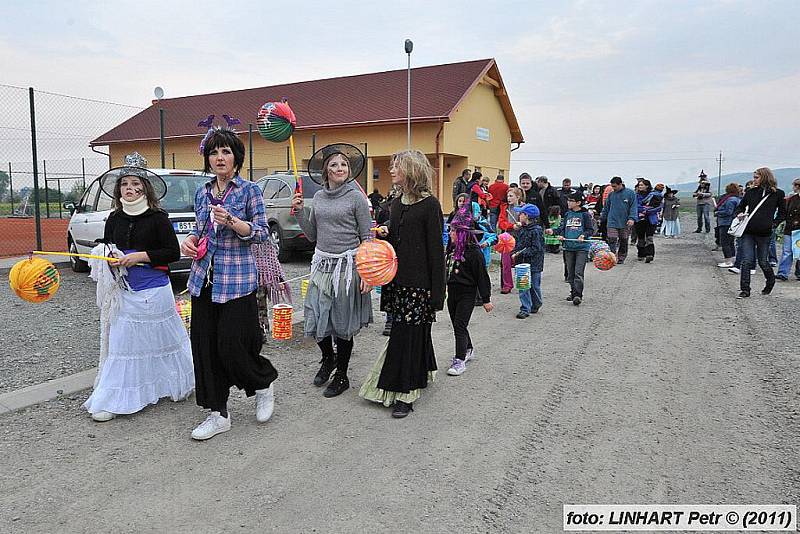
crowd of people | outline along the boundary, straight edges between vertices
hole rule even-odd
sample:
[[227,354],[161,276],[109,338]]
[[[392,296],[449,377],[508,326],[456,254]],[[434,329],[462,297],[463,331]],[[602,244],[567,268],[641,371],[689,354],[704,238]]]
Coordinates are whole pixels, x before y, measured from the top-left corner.
[[[359,245],[374,238],[390,242],[397,256],[397,274],[380,290],[380,310],[386,314],[383,334],[389,337],[360,386],[358,396],[390,408],[393,418],[405,418],[436,375],[437,365],[431,330],[437,313],[447,307],[455,342],[448,375],[461,376],[476,353],[468,327],[475,307],[493,312],[489,270],[492,248],[506,232],[515,239],[500,255],[500,293],[519,291],[518,319],[526,319],[543,308],[542,276],[546,253],[562,255],[564,280],[570,286],[566,299],[577,307],[586,300],[585,269],[592,240],[605,240],[621,265],[626,261],[630,241],[636,246],[637,260],[649,265],[656,257],[654,237],[659,231],[669,239],[680,235],[679,203],[674,190],[641,177],[631,189],[617,176],[607,184],[574,187],[567,178],[557,190],[545,176],[520,175],[518,183],[507,184],[501,175],[492,182],[478,171],[465,170],[453,184],[453,212],[445,219],[432,187],[434,171],[427,157],[417,149],[398,152],[391,159],[392,188],[387,198],[375,193],[368,199],[354,180],[364,168],[365,156],[351,145],[335,144],[321,148],[309,161],[309,176],[321,185],[309,210],[299,190],[291,204],[303,232],[315,245],[304,303],[304,335],[315,339],[320,351],[320,368],[310,381],[330,399],[350,389],[349,365],[358,333],[373,321],[371,287],[354,266]],[[183,329],[169,285],[167,265],[178,258],[178,242],[159,203],[166,186],[136,158],[103,177],[102,189],[114,199],[114,211],[106,223],[104,254],[118,257],[117,262],[93,262],[101,315],[101,362],[94,391],[84,406],[96,421],[108,421],[121,414],[133,414],[164,397],[182,400],[194,390],[197,404],[208,414],[191,433],[192,438],[203,441],[232,428],[228,402],[231,386],[254,398],[256,421],[266,423],[274,412],[276,368],[261,352],[264,340],[257,297],[262,266],[253,252],[269,244],[263,196],[257,186],[239,176],[245,157],[245,146],[232,129],[212,128],[201,145],[204,170],[211,177],[194,195],[197,226],[179,247],[193,262],[187,288],[191,296],[191,329]],[[765,274],[767,294],[777,279],[787,280],[792,262],[791,239],[785,239],[777,276],[769,257],[778,223],[787,237],[800,228],[800,179],[794,181],[794,195],[786,200],[769,169],[758,169],[743,192],[733,183],[717,202],[702,177],[698,187],[698,230],[709,232],[712,207],[717,219],[717,235],[725,260],[721,265],[741,273],[741,298],[749,296],[751,271],[757,262]],[[748,224],[737,238],[728,232],[744,219]],[[796,261],[794,274],[800,279],[800,266]]]

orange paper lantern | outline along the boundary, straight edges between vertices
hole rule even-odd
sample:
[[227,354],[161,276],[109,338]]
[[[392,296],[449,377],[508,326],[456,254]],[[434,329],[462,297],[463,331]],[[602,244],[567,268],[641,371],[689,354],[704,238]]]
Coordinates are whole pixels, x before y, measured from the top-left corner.
[[288,304],[277,304],[272,307],[272,338],[278,340],[287,340],[292,338],[292,325],[293,307]]
[[394,249],[388,241],[374,239],[363,242],[359,247],[356,254],[356,268],[361,278],[368,284],[372,286],[382,286],[387,284],[392,281],[397,271],[397,257]]
[[498,241],[494,248],[496,252],[501,253],[509,253],[513,251],[516,244],[515,238],[507,232],[502,232],[498,237]]
[[615,254],[609,250],[601,250],[594,255],[593,262],[596,268],[602,271],[607,271],[614,267],[617,263],[617,259]]
[[58,290],[60,283],[60,274],[54,265],[45,259],[38,257],[34,257],[16,263],[12,268],[9,274],[9,282],[11,287],[21,299],[34,303],[39,303],[49,300]]

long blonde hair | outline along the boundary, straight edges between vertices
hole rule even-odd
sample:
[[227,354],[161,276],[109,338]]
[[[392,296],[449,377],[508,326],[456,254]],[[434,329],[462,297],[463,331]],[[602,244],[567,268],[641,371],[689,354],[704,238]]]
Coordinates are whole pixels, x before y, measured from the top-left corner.
[[762,167],[753,172],[760,177],[760,186],[767,190],[774,193],[777,189],[777,182],[772,171],[766,167]]
[[434,174],[434,170],[427,158],[420,150],[405,150],[396,153],[393,155],[391,164],[403,174],[406,180],[403,190],[410,198],[411,200],[416,201],[432,194],[432,181]]

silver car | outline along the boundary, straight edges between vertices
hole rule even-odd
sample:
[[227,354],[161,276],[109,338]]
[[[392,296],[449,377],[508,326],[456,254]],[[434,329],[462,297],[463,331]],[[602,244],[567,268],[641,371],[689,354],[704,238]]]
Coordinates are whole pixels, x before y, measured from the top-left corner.
[[[314,251],[314,244],[308,240],[299,225],[295,216],[291,215],[291,202],[296,186],[296,178],[290,173],[276,173],[259,178],[256,182],[263,193],[269,230],[273,240],[279,245],[279,261],[287,261],[294,251]],[[304,200],[304,210],[306,214],[310,213],[314,195],[321,187],[311,180],[307,174],[301,174]]]
[[[95,179],[86,190],[76,206],[65,202],[65,207],[73,211],[68,227],[67,244],[70,253],[88,253],[103,238],[106,221],[111,212],[112,199],[100,191],[99,181]],[[161,206],[168,214],[180,244],[196,226],[194,208],[194,199],[197,189],[212,177],[197,171],[166,169],[149,169],[164,179],[167,187],[166,195],[161,201]],[[191,267],[192,259],[181,255],[180,260],[169,265],[171,273],[188,273]],[[72,270],[76,272],[88,272],[88,264],[79,258],[71,257]]]

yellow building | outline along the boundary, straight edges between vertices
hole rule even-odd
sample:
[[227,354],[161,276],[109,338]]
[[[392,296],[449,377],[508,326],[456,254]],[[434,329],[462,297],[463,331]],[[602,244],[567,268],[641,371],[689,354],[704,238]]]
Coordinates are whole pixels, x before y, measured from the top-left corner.
[[[367,170],[358,180],[369,193],[375,188],[385,194],[391,185],[388,169],[391,155],[407,147],[407,70],[385,72],[154,101],[153,105],[91,142],[91,146],[108,146],[112,165],[121,165],[124,155],[136,150],[147,158],[151,167],[160,167],[160,132],[159,109],[164,109],[165,168],[202,169],[202,160],[197,148],[207,129],[196,124],[214,114],[214,123],[224,125],[223,115],[238,118],[242,123],[233,127],[241,133],[246,147],[253,146],[246,156],[242,176],[255,178],[290,167],[288,143],[271,143],[258,136],[256,115],[265,102],[287,99],[298,120],[294,135],[298,164],[303,170],[314,149],[334,142],[346,142],[360,147],[368,157]],[[434,188],[445,212],[452,210],[452,185],[463,169],[478,170],[493,179],[497,174],[508,174],[512,144],[525,142],[495,61],[487,59],[412,69],[411,146],[425,153],[436,170]],[[247,134],[252,126],[252,138]]]

